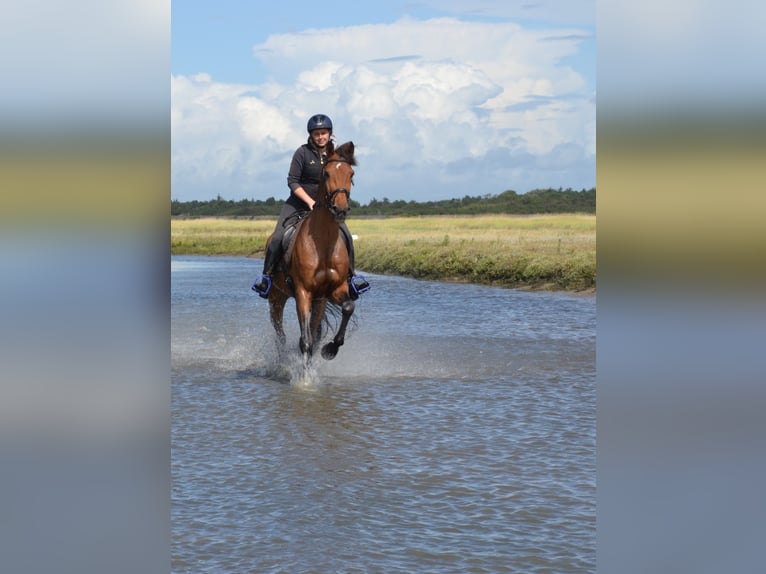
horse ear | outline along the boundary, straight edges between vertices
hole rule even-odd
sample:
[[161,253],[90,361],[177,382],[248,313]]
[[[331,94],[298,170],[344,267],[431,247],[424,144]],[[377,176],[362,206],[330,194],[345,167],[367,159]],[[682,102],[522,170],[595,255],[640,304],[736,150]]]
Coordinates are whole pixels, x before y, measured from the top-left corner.
[[352,156],[354,153],[354,145],[352,141],[347,141],[338,148],[337,147],[338,151]]
[[354,158],[354,153],[355,147],[352,141],[347,141],[335,149],[337,153],[349,161],[352,165],[356,165]]

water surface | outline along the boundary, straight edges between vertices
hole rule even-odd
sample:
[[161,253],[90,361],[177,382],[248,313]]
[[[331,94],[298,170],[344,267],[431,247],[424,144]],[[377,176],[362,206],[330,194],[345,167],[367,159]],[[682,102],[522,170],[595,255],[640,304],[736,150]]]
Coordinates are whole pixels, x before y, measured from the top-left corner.
[[260,259],[181,257],[172,259],[172,467],[173,573],[314,572],[595,572],[595,298],[440,283],[372,275],[373,289],[357,302],[356,320],[335,360],[318,358],[306,373],[297,352],[297,324],[292,300],[285,315],[290,352],[279,361],[265,301],[248,289],[261,265]]

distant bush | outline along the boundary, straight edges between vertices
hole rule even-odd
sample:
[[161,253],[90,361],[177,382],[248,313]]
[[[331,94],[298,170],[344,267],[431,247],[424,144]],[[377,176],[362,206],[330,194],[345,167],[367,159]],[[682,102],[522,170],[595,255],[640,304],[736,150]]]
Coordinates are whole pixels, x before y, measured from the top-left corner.
[[[374,198],[365,206],[351,199],[353,217],[366,216],[404,216],[443,215],[511,214],[580,213],[596,213],[596,189],[576,191],[570,188],[560,189],[535,189],[521,195],[512,190],[505,191],[496,196],[490,195],[421,202],[399,200],[391,201],[386,198],[379,200]],[[270,197],[265,200],[245,199],[237,201],[225,200],[220,196],[208,201],[171,201],[171,216],[178,217],[277,217],[284,201]]]

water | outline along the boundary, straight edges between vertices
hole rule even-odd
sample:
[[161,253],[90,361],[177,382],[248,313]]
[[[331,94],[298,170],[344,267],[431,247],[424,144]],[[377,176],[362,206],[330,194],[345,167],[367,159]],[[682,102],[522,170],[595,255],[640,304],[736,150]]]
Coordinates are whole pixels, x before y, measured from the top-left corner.
[[369,276],[374,287],[357,302],[356,319],[334,361],[317,360],[304,372],[297,351],[298,330],[292,299],[285,313],[289,354],[279,361],[266,303],[249,289],[262,261],[253,259],[179,257],[172,259],[172,569],[173,573],[498,572],[595,572],[595,298]]

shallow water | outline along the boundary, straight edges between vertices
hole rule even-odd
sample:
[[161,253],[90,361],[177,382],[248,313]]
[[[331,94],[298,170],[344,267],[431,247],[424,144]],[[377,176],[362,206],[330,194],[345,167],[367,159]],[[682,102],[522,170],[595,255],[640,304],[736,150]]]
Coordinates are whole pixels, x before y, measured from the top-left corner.
[[368,276],[374,288],[357,302],[355,320],[335,360],[318,358],[306,372],[297,353],[297,322],[291,300],[286,313],[289,353],[279,361],[266,303],[249,289],[262,261],[242,258],[177,257],[172,260],[172,572],[388,572],[595,572],[595,298],[418,281],[394,277]]

